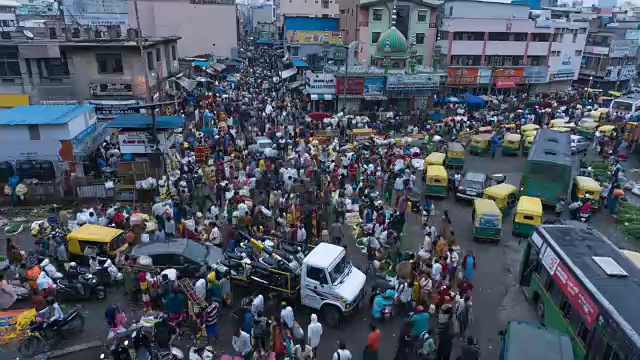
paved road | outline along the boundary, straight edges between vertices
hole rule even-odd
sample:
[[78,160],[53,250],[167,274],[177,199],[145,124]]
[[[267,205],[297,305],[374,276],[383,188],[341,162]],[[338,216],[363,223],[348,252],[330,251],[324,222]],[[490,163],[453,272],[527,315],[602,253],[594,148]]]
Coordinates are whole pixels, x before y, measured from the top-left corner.
[[[536,320],[533,309],[516,283],[522,250],[525,242],[511,236],[511,216],[504,217],[503,239],[498,243],[480,243],[472,241],[471,203],[457,201],[451,198],[436,202],[436,210],[439,216],[447,208],[453,221],[452,226],[464,254],[467,250],[474,250],[478,263],[474,278],[474,318],[468,333],[478,338],[483,359],[497,359],[500,340],[498,334],[510,319]],[[319,359],[330,359],[340,340],[345,341],[357,360],[361,358],[360,354],[365,344],[371,310],[367,307],[348,319],[336,330],[325,327],[319,351]],[[520,180],[523,157],[502,157],[499,153],[496,158],[467,156],[465,170],[506,174],[508,183],[518,185]],[[85,334],[69,342],[69,346],[107,337],[102,317],[105,307],[111,303],[126,304],[121,295],[112,293],[105,301],[84,304],[88,318]],[[395,355],[398,333],[403,320],[396,318],[380,325],[383,334],[380,359],[392,359]],[[620,247],[638,249],[638,244],[630,243],[617,233],[615,224],[606,212],[593,215],[592,224],[601,231]],[[423,240],[419,215],[410,214],[405,229],[406,234],[402,246],[406,249],[415,250]],[[226,314],[221,319],[221,347],[229,352],[232,332],[237,320]],[[94,349],[86,352],[64,356],[68,360],[98,358],[101,349]],[[296,309],[296,317],[305,330],[309,320],[310,309]],[[21,235],[20,246],[27,249],[30,240],[28,235]],[[352,251],[355,262],[362,264],[366,263],[363,255]],[[352,249],[356,249],[354,239],[349,236],[347,243]],[[628,163],[627,168],[637,167],[637,163]],[[181,342],[181,346],[186,352],[188,344]]]

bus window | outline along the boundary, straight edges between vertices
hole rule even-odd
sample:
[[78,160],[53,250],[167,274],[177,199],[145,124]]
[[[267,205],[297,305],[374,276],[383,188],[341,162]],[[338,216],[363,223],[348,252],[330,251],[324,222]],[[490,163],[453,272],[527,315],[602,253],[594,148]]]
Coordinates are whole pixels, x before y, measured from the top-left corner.
[[573,312],[570,317],[569,322],[573,331],[575,332],[583,343],[587,345],[590,333],[590,329],[586,326],[582,318],[578,312]]
[[572,311],[572,307],[568,300],[565,296],[562,296],[562,299],[560,303],[560,309],[562,313],[564,318],[567,320],[569,319]]
[[615,101],[611,104],[611,108],[614,110],[618,110],[627,111],[629,112],[632,111],[633,104],[631,102],[623,101]]

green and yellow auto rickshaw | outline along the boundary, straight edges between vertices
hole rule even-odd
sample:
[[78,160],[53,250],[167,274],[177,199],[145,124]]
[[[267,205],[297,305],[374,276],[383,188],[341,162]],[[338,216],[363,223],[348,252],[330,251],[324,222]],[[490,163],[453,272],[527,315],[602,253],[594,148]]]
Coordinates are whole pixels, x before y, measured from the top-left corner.
[[553,127],[549,129],[555,131],[556,131],[564,133],[568,133],[571,132],[571,129],[567,127]]
[[470,144],[470,152],[476,155],[481,155],[489,151],[490,146],[490,142],[494,135],[493,133],[482,133],[484,134],[479,134],[472,136]]
[[448,174],[446,170],[443,166],[439,165],[428,165],[427,167],[425,181],[426,179],[425,191],[425,195],[430,196],[446,197],[448,192]]
[[533,231],[535,226],[542,224],[543,209],[541,200],[539,198],[526,196],[521,196],[518,201],[516,208],[516,212],[513,221],[512,233],[514,236],[525,237],[530,236]]
[[493,200],[483,199],[474,199],[474,206],[472,214],[472,220],[474,225],[473,234],[474,240],[481,239],[498,241],[501,239],[502,231],[502,213]]
[[538,130],[540,128],[538,125],[534,124],[528,124],[523,126],[522,126],[521,130],[523,133],[525,132]]
[[465,150],[462,144],[457,142],[452,142],[448,144],[447,152],[447,156],[445,162],[447,167],[458,168],[462,168],[464,164]]
[[484,126],[486,127],[481,127],[478,129],[478,133],[481,134],[487,134],[492,133],[494,132],[494,128],[490,126]]
[[498,207],[505,215],[510,213],[511,209],[515,206],[517,198],[517,187],[511,184],[503,183],[491,186],[485,189],[483,195],[484,199],[493,200]]
[[521,135],[512,133],[508,133],[510,134],[506,134],[503,141],[502,152],[503,155],[518,155],[520,151],[521,143]]
[[577,134],[580,136],[591,139],[594,137],[596,130],[598,126],[598,123],[594,122],[586,122],[578,126],[577,130]]
[[425,166],[432,165],[439,165],[444,166],[446,155],[445,153],[437,152],[432,152],[432,153],[428,155],[425,159]]
[[529,137],[535,137],[536,133],[537,135],[537,130],[530,130],[523,133],[523,136],[525,139]]
[[597,130],[602,136],[608,136],[612,133],[615,128],[615,126],[611,125],[602,125],[604,126],[600,126]]
[[523,153],[526,157],[528,155],[529,151],[533,144],[535,137],[533,136],[529,137],[526,137],[524,143],[523,149]]
[[595,180],[590,177],[582,176],[576,176],[572,188],[572,200],[577,201],[585,201],[588,194],[592,209],[598,209],[600,206],[600,197],[602,189],[599,183]]

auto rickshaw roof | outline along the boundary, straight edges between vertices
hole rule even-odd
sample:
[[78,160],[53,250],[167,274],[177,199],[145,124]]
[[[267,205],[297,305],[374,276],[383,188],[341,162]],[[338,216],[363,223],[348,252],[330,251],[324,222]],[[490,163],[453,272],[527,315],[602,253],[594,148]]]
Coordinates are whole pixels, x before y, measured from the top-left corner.
[[480,132],[484,132],[493,131],[493,127],[489,126],[484,126],[486,127],[481,127],[477,130]]
[[505,183],[501,183],[503,184],[499,184],[486,188],[484,191],[484,193],[497,198],[503,198],[508,196],[509,194],[514,193],[517,191],[517,187],[511,184]]
[[513,133],[509,133],[505,135],[505,140],[512,141],[520,141],[522,135]]
[[522,134],[526,137],[525,138],[531,137],[535,137],[536,133],[537,135],[537,130],[528,130],[530,131],[526,131]]
[[535,216],[543,216],[543,208],[541,200],[539,198],[526,196],[521,196],[518,201],[516,208],[516,212]]
[[598,125],[598,123],[596,122],[586,122],[580,125],[580,126],[584,128],[592,129],[597,127]]
[[493,200],[485,199],[474,199],[474,208],[477,214],[491,214],[502,215],[500,210]]
[[352,133],[355,135],[371,134],[373,133],[373,129],[369,128],[357,128],[352,130]]
[[438,152],[434,152],[430,154],[425,158],[426,163],[427,162],[431,161],[438,162],[443,162],[446,157],[446,154]]
[[73,240],[85,240],[99,242],[108,242],[117,236],[123,233],[123,230],[97,225],[90,224],[86,224],[70,233],[67,237]]
[[576,176],[575,178],[575,182],[577,186],[584,189],[584,190],[593,191],[601,191],[602,189],[599,183],[595,180],[590,177],[582,176]]
[[448,148],[448,151],[464,151],[464,147],[461,143],[457,142],[451,142],[447,144]]
[[607,132],[611,131],[616,127],[612,125],[604,125],[600,127],[599,126],[598,131],[603,132]]
[[527,124],[522,127],[522,130],[526,132],[527,131],[536,130],[540,128],[538,125],[534,124]]
[[448,178],[448,175],[446,169],[441,165],[428,165],[427,170],[427,177],[436,176],[442,177],[444,178]]
[[482,134],[473,135],[472,139],[488,141],[495,135],[492,133],[490,134],[484,133]]

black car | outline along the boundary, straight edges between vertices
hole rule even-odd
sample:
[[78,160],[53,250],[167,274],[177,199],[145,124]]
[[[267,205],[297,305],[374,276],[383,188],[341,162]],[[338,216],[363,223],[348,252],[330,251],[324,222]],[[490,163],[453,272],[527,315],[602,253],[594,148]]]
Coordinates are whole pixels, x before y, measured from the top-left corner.
[[207,246],[189,239],[180,238],[166,241],[146,243],[134,246],[130,254],[136,256],[147,256],[151,258],[153,267],[163,270],[171,268],[176,269],[181,276],[186,277],[193,277],[198,273],[203,265],[209,265],[214,266],[225,257],[221,248],[214,246]]
[[506,178],[504,175],[500,174],[488,175],[484,173],[474,172],[465,172],[456,191],[456,198],[470,200],[483,198],[484,190],[488,187],[505,182]]

